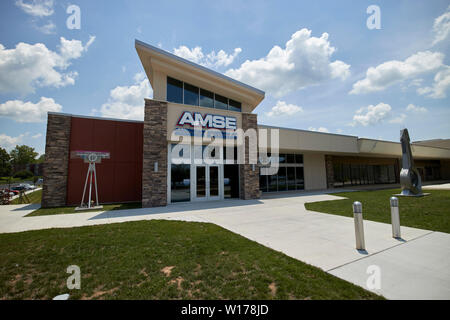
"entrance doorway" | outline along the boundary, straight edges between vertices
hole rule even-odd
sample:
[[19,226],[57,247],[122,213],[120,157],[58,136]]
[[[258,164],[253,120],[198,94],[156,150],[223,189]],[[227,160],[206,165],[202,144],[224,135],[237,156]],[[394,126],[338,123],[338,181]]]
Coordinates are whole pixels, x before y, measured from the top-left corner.
[[218,200],[223,199],[223,165],[192,165],[191,172],[193,184],[192,182],[191,187],[191,201],[199,201]]

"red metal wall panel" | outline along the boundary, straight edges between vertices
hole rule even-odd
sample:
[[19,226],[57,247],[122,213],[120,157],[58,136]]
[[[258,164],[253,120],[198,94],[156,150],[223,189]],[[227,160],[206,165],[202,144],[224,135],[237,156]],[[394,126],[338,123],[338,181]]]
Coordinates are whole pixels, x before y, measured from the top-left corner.
[[[142,170],[143,148],[143,123],[93,119],[72,117],[70,145],[70,151],[80,150],[99,151],[105,151],[110,152],[110,159],[103,159],[101,164],[96,164],[99,198],[101,203],[136,202],[141,201],[142,195]],[[80,204],[88,166],[82,159],[72,157],[69,161],[69,167],[66,205],[76,205]]]

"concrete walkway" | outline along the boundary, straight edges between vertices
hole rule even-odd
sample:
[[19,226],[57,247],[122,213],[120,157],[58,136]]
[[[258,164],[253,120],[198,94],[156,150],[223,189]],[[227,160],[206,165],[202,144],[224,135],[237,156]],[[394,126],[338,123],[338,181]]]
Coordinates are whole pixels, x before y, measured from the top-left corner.
[[282,197],[272,197],[259,200],[232,200],[212,202],[176,204],[161,208],[141,209],[33,217],[23,217],[36,209],[36,205],[0,206],[0,233],[53,228],[60,228],[143,220],[160,219],[205,222],[213,223],[294,258],[318,267],[339,277],[368,289],[365,283],[370,275],[366,272],[369,265],[379,266],[381,273],[381,289],[373,291],[392,299],[450,299],[450,234],[441,233],[405,227],[401,229],[403,239],[398,240],[391,238],[391,225],[368,221],[364,222],[367,251],[362,252],[355,250],[355,240],[353,218],[307,211],[303,205],[308,202],[343,199],[336,196],[318,193],[305,193]]

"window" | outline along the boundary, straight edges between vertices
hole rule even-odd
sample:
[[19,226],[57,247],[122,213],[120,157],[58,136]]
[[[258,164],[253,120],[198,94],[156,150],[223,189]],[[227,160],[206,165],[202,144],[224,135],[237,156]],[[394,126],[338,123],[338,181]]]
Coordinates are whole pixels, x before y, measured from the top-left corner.
[[304,168],[302,167],[296,167],[296,189],[299,190],[303,190],[304,188]]
[[267,192],[267,176],[265,175],[260,175],[260,190],[264,192]]
[[288,190],[295,190],[296,188],[295,171],[295,167],[287,167],[287,178]]
[[228,107],[228,98],[221,96],[217,94],[215,94],[215,108],[220,109],[224,109],[225,111]]
[[195,86],[167,76],[167,101],[176,103],[220,109],[240,112],[242,108],[241,102],[236,101],[214,93],[210,91],[199,88]]
[[190,165],[186,164],[171,164],[171,202],[175,202],[190,201]]
[[199,104],[199,88],[194,86],[187,83],[184,83],[184,104],[198,106]]
[[241,103],[231,99],[229,99],[229,107],[228,109],[232,111],[236,111],[240,112],[241,110]]
[[200,89],[200,106],[204,107],[213,108],[214,108],[214,93],[203,89]]
[[[304,190],[304,180],[303,159],[303,155],[299,154],[278,154],[280,166],[277,173],[273,175],[268,176],[260,175],[260,189],[264,192],[282,191],[295,190]],[[269,153],[266,155],[271,156],[271,154]]]
[[286,191],[287,189],[286,172],[286,167],[279,167],[278,174],[278,191]]
[[182,104],[183,102],[183,82],[169,77],[167,77],[167,101]]
[[287,163],[294,164],[295,162],[295,155],[293,154],[287,154]]

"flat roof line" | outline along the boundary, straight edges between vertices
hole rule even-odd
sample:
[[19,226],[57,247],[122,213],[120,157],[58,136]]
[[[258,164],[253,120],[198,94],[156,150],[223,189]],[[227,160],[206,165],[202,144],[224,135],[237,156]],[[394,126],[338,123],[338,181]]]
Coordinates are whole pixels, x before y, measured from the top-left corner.
[[141,41],[135,38],[135,45],[140,45],[150,50],[154,51],[172,59],[176,60],[189,65],[197,68],[228,81],[230,81],[236,84],[247,88],[257,93],[265,96],[265,92],[261,90],[239,81],[225,75],[188,60],[180,57],[169,52]]
[[54,112],[48,112],[48,114],[52,114],[57,115],[67,116],[79,118],[93,119],[98,120],[117,121],[123,122],[142,123],[145,121],[127,119],[111,118],[95,116],[89,116],[72,114],[68,113]]
[[330,135],[348,137],[357,138],[359,137],[351,135],[347,135],[332,133],[328,133],[316,131],[300,129],[283,127],[279,127],[267,125],[258,124],[258,127],[263,127],[276,129],[280,129],[296,131],[311,133],[316,133],[326,135]]

